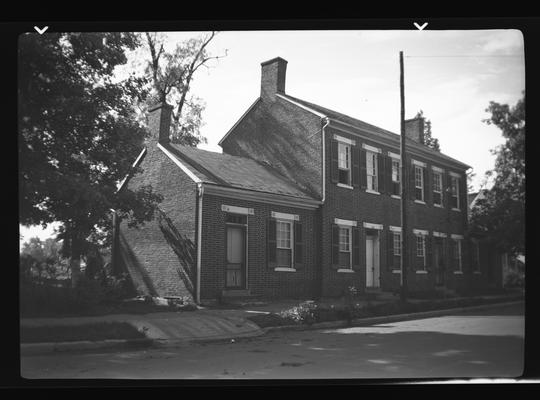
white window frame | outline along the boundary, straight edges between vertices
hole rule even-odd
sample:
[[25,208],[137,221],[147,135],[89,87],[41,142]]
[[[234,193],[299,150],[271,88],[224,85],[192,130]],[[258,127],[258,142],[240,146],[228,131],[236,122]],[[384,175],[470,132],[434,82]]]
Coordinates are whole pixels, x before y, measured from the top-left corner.
[[[339,179],[340,178],[338,175],[338,184],[350,186],[352,181],[351,154],[352,148],[351,144],[343,141],[338,141],[338,170],[344,171],[348,171],[348,177],[347,182],[340,182]],[[346,165],[342,167],[342,160]]]
[[[378,193],[378,153],[370,150],[366,150],[366,190],[369,191]],[[369,167],[371,162],[371,168]]]
[[[276,268],[282,270],[285,268],[294,269],[294,243],[293,245],[294,237],[294,224],[293,220],[287,219],[276,218],[276,249],[281,249],[290,250],[290,265],[288,266],[276,265]],[[278,228],[280,224],[285,224],[289,225],[290,230],[290,234],[289,243],[290,247],[286,247],[280,246],[280,243],[278,233],[280,231]],[[277,265],[277,258],[276,263]]]
[[[443,176],[441,172],[437,170],[433,170],[433,193],[438,193],[440,196],[440,203],[436,203],[435,200],[435,196],[433,196],[433,205],[437,207],[443,207],[443,192],[442,188],[443,186],[442,182]],[[436,189],[436,177],[440,178],[439,179],[439,186],[437,191]]]
[[[339,265],[338,272],[349,272],[353,270],[352,265],[353,260],[352,259],[352,225],[344,225],[340,224],[342,225],[338,225],[339,229],[339,239],[338,243],[339,249],[339,253],[344,253],[349,252],[349,266],[347,267]],[[348,251],[341,251],[342,239],[342,229],[348,231]],[[338,259],[340,258],[338,255]]]
[[[425,201],[424,184],[424,167],[420,165],[415,164],[414,167],[414,171],[415,175],[414,180],[415,178],[415,189],[421,189],[421,199],[417,199],[416,197],[416,193],[414,194],[415,198],[415,201],[419,201],[423,202]],[[420,186],[418,186],[417,180],[418,174],[417,176],[417,171],[420,171]]]

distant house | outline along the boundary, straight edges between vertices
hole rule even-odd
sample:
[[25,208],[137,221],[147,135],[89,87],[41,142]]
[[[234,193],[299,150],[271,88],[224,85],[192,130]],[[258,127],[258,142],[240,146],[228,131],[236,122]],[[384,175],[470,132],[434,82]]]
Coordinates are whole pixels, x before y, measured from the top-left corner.
[[[400,234],[408,235],[410,262],[408,281],[410,290],[460,290],[485,277],[469,263],[469,247],[464,239],[468,215],[466,171],[470,166],[423,145],[423,119],[407,120],[407,181],[400,176],[400,137],[396,134],[348,116],[286,94],[285,87],[287,61],[279,57],[262,63],[261,94],[220,141],[223,154],[173,144],[169,140],[171,106],[160,104],[149,110],[149,128],[152,135],[136,163],[145,171],[123,183],[130,186],[150,184],[165,197],[156,219],[139,229],[130,229],[124,222],[118,223],[115,238],[115,261],[128,270],[139,292],[167,297],[192,296],[199,302],[214,301],[229,296],[263,296],[269,298],[339,297],[352,285],[361,292],[398,290],[400,280]],[[410,230],[403,232],[400,226],[400,186],[404,182],[409,187],[408,218]]]

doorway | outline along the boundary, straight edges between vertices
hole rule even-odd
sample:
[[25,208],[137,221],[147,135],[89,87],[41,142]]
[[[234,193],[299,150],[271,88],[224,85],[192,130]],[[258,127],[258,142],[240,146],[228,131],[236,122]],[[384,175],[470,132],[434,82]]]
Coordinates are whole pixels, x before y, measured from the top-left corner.
[[445,267],[444,252],[444,239],[439,237],[435,237],[433,243],[433,258],[435,265],[435,284],[438,286],[444,286]]
[[379,236],[377,231],[368,229],[366,232],[366,287],[371,288],[380,288],[380,271]]

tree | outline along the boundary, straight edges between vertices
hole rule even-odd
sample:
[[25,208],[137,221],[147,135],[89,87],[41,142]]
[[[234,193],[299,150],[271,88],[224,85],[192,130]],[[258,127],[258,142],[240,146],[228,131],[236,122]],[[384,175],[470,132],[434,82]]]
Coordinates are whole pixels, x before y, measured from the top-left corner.
[[173,111],[171,129],[173,142],[191,146],[195,146],[202,142],[206,142],[205,138],[200,135],[204,105],[201,99],[191,93],[191,86],[196,72],[202,67],[208,68],[208,63],[212,60],[216,60],[224,56],[211,56],[206,48],[215,36],[216,32],[190,39],[177,45],[172,52],[165,51],[164,44],[166,38],[165,34],[145,32],[143,40],[149,54],[149,58],[146,68],[146,75],[151,85],[151,93],[142,107],[142,115],[146,115],[145,108],[159,102],[167,102],[174,106]]
[[424,144],[429,147],[436,151],[440,152],[440,147],[438,139],[432,137],[432,130],[431,121],[425,118],[421,109],[416,115],[415,118],[423,118],[424,120]]
[[491,117],[482,121],[497,126],[502,132],[503,136],[506,140],[504,144],[492,150],[492,154],[496,155],[495,168],[487,172],[485,176],[493,178],[493,185],[491,189],[484,192],[484,199],[479,199],[471,215],[471,232],[485,234],[501,251],[513,254],[525,252],[525,100],[524,96],[512,108],[507,104],[501,104],[491,101],[486,111],[491,113]]
[[132,75],[118,82],[114,79],[115,67],[126,63],[125,51],[139,45],[137,37],[129,33],[52,33],[41,35],[31,33],[20,36],[18,60],[19,185],[20,223],[27,226],[40,224],[44,227],[55,221],[60,223],[58,238],[62,240],[62,253],[70,258],[70,268],[75,281],[78,276],[80,259],[86,252],[91,241],[110,239],[110,213],[112,208],[133,227],[150,220],[161,197],[153,192],[151,186],[144,186],[136,191],[127,189],[117,194],[117,185],[132,169],[133,161],[141,151],[146,132],[133,118],[132,103],[145,97],[143,80]]
[[61,246],[55,239],[49,238],[42,242],[38,237],[33,237],[24,243],[20,253],[21,259],[21,272],[26,280],[30,281],[37,277],[38,279],[55,277],[60,270],[65,266],[65,262],[61,255]]

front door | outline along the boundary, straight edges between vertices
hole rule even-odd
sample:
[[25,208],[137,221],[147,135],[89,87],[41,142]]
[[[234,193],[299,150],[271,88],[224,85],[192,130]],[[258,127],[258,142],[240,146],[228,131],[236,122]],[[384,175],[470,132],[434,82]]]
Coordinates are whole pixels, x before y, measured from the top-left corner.
[[439,238],[435,238],[434,242],[433,251],[433,257],[435,264],[435,281],[436,285],[440,286],[444,286],[444,279],[445,269],[444,260],[443,243],[443,239]]
[[227,254],[226,277],[226,287],[229,288],[238,288],[236,289],[244,288],[245,284],[245,228],[241,226],[227,226]]
[[380,277],[379,254],[379,241],[377,235],[367,235],[366,238],[366,287],[376,288],[380,287]]

